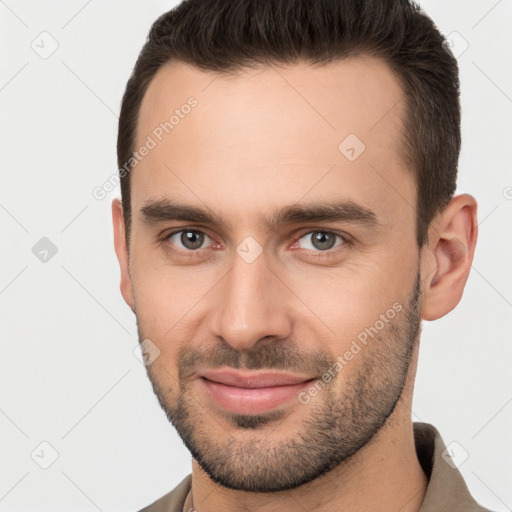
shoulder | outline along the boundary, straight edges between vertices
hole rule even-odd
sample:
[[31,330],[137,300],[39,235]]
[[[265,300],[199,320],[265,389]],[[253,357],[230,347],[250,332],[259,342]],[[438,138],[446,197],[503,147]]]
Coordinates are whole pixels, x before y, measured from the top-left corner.
[[438,430],[431,424],[415,422],[413,425],[415,444],[418,459],[428,480],[427,490],[419,512],[434,512],[448,510],[452,512],[493,512],[484,507],[473,498],[456,464],[452,459],[451,452],[445,444]]
[[189,474],[172,490],[151,504],[139,511],[140,512],[182,512],[183,507],[188,493],[191,487],[191,474]]

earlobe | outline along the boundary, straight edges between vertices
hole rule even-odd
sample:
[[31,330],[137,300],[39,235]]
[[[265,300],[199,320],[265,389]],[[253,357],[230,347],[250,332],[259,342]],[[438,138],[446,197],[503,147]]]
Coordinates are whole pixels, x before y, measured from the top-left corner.
[[435,320],[445,315],[455,308],[460,301],[470,272],[477,240],[477,202],[470,194],[462,194],[452,199],[443,212],[432,226],[429,232],[429,243],[422,256],[423,291],[422,316],[423,320]]
[[119,262],[121,275],[120,287],[121,293],[125,301],[134,313],[134,301],[129,266],[129,254],[127,246],[126,248],[125,226],[123,212],[123,207],[121,201],[116,197],[112,202],[112,216],[114,236],[114,242],[116,255]]

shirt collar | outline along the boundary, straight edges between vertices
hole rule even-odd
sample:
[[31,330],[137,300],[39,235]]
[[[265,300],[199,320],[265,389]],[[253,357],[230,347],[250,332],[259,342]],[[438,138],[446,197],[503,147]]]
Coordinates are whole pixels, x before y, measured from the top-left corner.
[[445,445],[437,429],[431,424],[416,422],[413,425],[416,450],[417,456],[424,472],[429,480],[427,490],[420,508],[418,512],[438,512],[444,510],[450,510],[450,512],[484,512],[488,509],[483,508],[473,499],[455,462],[450,456],[450,452]]

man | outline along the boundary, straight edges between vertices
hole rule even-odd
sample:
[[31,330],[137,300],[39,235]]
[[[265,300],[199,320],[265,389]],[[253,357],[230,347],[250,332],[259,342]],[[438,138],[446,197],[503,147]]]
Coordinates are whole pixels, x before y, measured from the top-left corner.
[[433,425],[411,422],[411,407],[422,320],[435,320],[449,313],[460,301],[471,266],[477,238],[477,203],[470,194],[454,195],[460,146],[459,84],[457,63],[432,21],[407,0],[188,0],[156,20],[127,85],[121,109],[118,146],[122,199],[112,203],[116,253],[121,267],[121,293],[135,314],[148,374],[160,404],[193,456],[192,471],[174,490],[143,510],[148,511],[377,511],[382,512],[483,511],[470,495],[459,471],[442,459],[444,443]]

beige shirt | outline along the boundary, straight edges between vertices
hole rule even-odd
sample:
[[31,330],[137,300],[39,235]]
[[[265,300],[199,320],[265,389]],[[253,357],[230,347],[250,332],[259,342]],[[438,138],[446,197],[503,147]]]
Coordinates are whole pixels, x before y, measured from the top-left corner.
[[[490,512],[489,510],[479,505],[472,497],[459,471],[443,459],[442,454],[446,447],[436,428],[428,423],[413,423],[417,456],[423,469],[429,480],[427,490],[419,512]],[[189,474],[173,490],[139,512],[195,512],[191,507],[191,501],[189,493],[191,488],[191,474]]]

